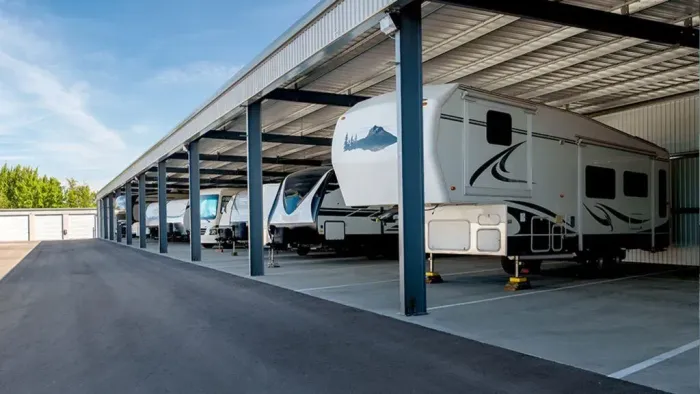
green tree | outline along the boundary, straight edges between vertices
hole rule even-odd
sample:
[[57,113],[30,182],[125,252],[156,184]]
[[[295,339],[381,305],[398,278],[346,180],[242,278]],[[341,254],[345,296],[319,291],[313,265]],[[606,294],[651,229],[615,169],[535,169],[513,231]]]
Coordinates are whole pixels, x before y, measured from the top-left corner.
[[65,203],[67,207],[74,208],[82,208],[95,207],[96,205],[95,201],[96,195],[87,184],[80,185],[74,178],[69,178],[67,181],[67,185],[65,189]]

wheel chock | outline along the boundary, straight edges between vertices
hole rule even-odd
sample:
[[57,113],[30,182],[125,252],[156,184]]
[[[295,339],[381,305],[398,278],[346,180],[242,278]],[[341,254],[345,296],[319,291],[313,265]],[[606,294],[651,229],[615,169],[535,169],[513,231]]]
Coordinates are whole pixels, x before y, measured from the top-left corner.
[[425,277],[426,283],[432,284],[437,283],[442,283],[444,282],[442,278],[439,273],[435,272],[429,272],[426,272]]
[[505,286],[505,290],[510,291],[515,291],[529,289],[531,288],[530,282],[527,277],[510,277],[508,282]]

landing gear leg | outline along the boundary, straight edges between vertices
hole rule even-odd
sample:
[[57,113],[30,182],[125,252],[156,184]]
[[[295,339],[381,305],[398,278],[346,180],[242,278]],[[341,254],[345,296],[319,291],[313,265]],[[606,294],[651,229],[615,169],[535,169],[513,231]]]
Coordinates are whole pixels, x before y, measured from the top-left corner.
[[530,283],[527,277],[521,276],[520,267],[521,263],[517,256],[514,260],[514,276],[509,277],[509,282],[505,286],[505,290],[510,291],[517,291],[519,290],[530,289],[531,287]]
[[441,283],[444,281],[443,280],[439,273],[434,270],[434,258],[432,253],[429,253],[429,258],[428,256],[429,264],[429,270],[425,273],[426,283],[430,284],[435,283]]

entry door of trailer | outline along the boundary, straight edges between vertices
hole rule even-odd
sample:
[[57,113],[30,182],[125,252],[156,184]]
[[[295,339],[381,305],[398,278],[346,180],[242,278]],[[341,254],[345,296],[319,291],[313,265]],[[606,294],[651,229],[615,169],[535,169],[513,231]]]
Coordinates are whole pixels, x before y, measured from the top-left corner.
[[465,98],[465,122],[464,155],[466,194],[471,195],[503,197],[529,197],[531,192],[531,161],[527,159],[531,154],[531,137],[528,131],[528,117],[535,115],[529,114],[525,108],[488,101]]

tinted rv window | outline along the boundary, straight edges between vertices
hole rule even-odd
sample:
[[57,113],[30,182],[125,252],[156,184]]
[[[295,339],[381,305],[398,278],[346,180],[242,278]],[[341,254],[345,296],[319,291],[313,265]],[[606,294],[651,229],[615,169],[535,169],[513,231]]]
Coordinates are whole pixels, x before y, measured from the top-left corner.
[[496,111],[489,110],[487,113],[487,142],[490,144],[510,146],[512,142],[512,119],[510,114]]
[[608,199],[615,199],[615,172],[613,169],[594,166],[586,166],[585,175],[585,189],[587,198]]
[[227,206],[230,201],[233,198],[230,196],[223,196],[222,198],[221,211],[219,212],[224,213],[226,212],[228,208]]
[[643,173],[625,171],[623,174],[623,191],[625,196],[632,197],[648,197],[648,176]]
[[205,195],[200,197],[200,218],[203,220],[214,220],[217,216],[219,197],[218,195]]
[[659,190],[659,203],[658,201],[659,217],[661,218],[665,218],[667,214],[668,197],[667,196],[667,175],[666,170],[659,170],[658,184]]
[[314,187],[321,178],[328,172],[329,168],[314,168],[297,172],[288,176],[284,182],[283,199],[284,207],[287,214],[292,214],[301,201]]

